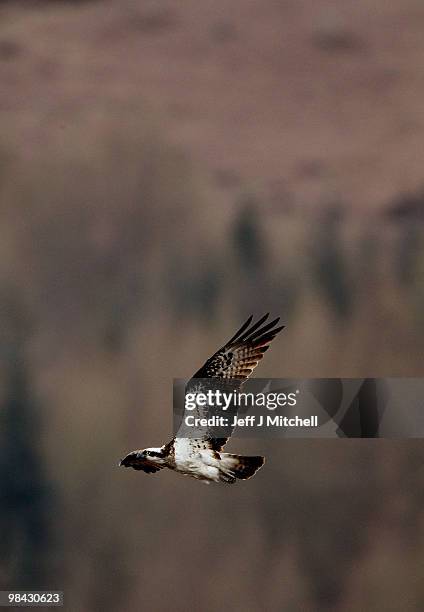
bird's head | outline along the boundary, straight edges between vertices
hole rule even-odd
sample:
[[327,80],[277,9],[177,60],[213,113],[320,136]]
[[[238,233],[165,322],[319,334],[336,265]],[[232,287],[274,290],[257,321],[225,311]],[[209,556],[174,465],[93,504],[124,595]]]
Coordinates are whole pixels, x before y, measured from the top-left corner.
[[142,470],[148,473],[151,473],[156,471],[165,465],[165,454],[162,448],[146,448],[148,449],[132,451],[120,461],[119,466],[130,467],[136,470]]

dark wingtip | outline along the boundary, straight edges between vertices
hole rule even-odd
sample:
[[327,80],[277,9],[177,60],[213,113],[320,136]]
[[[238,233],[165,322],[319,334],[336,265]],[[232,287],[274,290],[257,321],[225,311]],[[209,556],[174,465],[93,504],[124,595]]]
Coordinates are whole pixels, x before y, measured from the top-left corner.
[[265,325],[258,328],[258,323],[250,329],[249,332],[244,335],[242,339],[251,342],[256,342],[260,340],[267,338],[273,334],[272,338],[285,326],[281,326],[275,329],[275,325],[277,325],[281,317],[277,317],[277,318],[273,320]]
[[241,336],[250,325],[254,315],[250,315],[250,316],[247,320],[241,327],[227,343],[227,345],[231,344],[234,341]]
[[266,321],[269,316],[269,312],[259,319],[250,328],[250,323],[247,329],[245,330],[243,334],[238,333],[237,340],[240,342],[251,336],[255,330],[257,330]]

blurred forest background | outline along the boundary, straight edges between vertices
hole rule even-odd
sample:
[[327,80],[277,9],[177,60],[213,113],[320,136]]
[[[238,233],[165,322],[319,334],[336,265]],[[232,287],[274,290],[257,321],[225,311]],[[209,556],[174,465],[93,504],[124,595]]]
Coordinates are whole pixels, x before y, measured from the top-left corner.
[[424,609],[423,441],[381,440],[234,440],[229,449],[267,454],[267,466],[252,480],[233,487],[207,486],[166,472],[153,477],[116,467],[127,450],[166,443],[172,427],[172,378],[190,376],[251,313],[280,315],[287,326],[256,373],[263,377],[422,376],[423,368],[424,312],[424,5],[421,0],[338,0],[231,0],[4,1],[0,3],[0,467],[0,589],[63,589],[68,611],[201,610],[279,611],[283,610],[408,611]]

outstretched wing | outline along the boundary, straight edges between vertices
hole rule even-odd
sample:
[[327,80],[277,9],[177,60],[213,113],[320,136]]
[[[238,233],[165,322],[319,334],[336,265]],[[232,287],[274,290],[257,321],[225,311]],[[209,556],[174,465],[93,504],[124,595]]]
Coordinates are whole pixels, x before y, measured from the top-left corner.
[[275,327],[279,321],[279,317],[263,326],[269,315],[268,313],[251,326],[253,315],[249,318],[232,338],[219,350],[194,374],[193,378],[209,378],[230,379],[234,381],[240,381],[237,386],[241,386],[242,382],[247,379],[263,357],[271,342],[284,326]]
[[[211,357],[205,363],[194,375],[187,385],[187,391],[201,391],[199,379],[215,379],[221,388],[225,387],[229,390],[237,390],[250,375],[268,349],[270,344],[275,337],[285,326],[277,326],[279,317],[264,325],[269,316],[269,313],[252,325],[252,315],[229,341]],[[219,452],[229,438],[211,438],[205,433],[202,440],[205,447]]]

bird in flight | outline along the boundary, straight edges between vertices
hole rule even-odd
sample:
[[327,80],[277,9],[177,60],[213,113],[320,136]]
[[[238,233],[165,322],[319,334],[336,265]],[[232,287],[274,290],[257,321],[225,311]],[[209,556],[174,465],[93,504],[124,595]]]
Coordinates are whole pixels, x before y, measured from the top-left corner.
[[[178,437],[178,433],[171,441],[161,447],[132,451],[121,460],[118,465],[144,471],[150,474],[166,468],[203,481],[208,484],[214,482],[233,484],[238,479],[244,480],[252,477],[264,463],[264,456],[242,456],[221,451],[229,438],[213,438],[206,432],[202,437],[194,438]],[[231,339],[209,359],[188,383],[187,388],[193,387],[198,379],[212,379],[240,388],[263,357],[271,342],[285,326],[277,326],[279,318],[264,324],[270,314],[267,314],[252,325],[252,315],[248,319]]]

